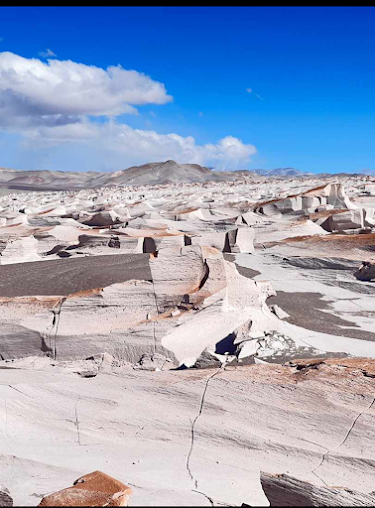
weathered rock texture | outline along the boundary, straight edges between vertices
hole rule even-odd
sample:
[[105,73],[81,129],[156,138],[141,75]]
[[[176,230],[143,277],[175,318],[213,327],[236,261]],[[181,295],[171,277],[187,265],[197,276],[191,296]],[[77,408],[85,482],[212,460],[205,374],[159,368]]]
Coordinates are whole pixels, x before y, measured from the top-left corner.
[[40,498],[71,485],[87,466],[103,471],[115,478],[126,478],[126,482],[134,491],[131,501],[132,506],[211,505],[239,506],[243,503],[254,506],[268,506],[259,480],[260,470],[275,474],[285,473],[318,486],[344,486],[365,495],[372,491],[375,447],[374,361],[366,359],[302,360],[295,366],[268,365],[226,366],[213,369],[160,370],[134,370],[131,365],[116,366],[109,362],[93,378],[82,378],[72,365],[42,357],[0,363],[0,389],[2,402],[0,416],[0,449],[2,465],[2,480],[12,493],[15,505],[35,506]]
[[262,472],[260,478],[263,489],[270,503],[270,507],[307,507],[311,506],[316,507],[339,506],[375,506],[375,492],[367,494],[342,487],[320,486],[316,486],[308,482],[305,482],[291,476],[285,474],[279,475],[273,475]]
[[359,280],[366,281],[370,281],[375,279],[375,263],[367,262],[363,262],[362,265],[359,270],[358,270],[354,273],[355,277]]
[[0,507],[12,507],[13,505],[13,500],[8,489],[5,486],[1,485],[0,486]]
[[[171,161],[105,175],[77,176],[78,191],[1,193],[0,204],[0,456],[4,483],[10,488],[16,504],[33,505],[48,494],[65,488],[84,471],[96,469],[126,480],[135,491],[133,505],[268,505],[259,480],[260,470],[274,474],[285,473],[316,485],[343,485],[365,495],[373,490],[374,462],[375,289],[371,280],[359,280],[353,275],[363,258],[368,261],[363,273],[375,262],[375,203],[368,189],[372,179],[362,176],[312,176],[265,179],[221,174],[218,180],[209,169],[193,165],[180,166]],[[1,174],[6,185],[38,186],[34,174],[13,174]],[[41,174],[45,186],[64,186],[59,175]],[[148,180],[151,171],[156,186],[136,185]]]
[[73,486],[51,494],[43,498],[39,505],[43,507],[86,506],[127,506],[129,497],[132,493],[131,488],[105,474],[100,471],[96,471],[79,478],[75,481]]

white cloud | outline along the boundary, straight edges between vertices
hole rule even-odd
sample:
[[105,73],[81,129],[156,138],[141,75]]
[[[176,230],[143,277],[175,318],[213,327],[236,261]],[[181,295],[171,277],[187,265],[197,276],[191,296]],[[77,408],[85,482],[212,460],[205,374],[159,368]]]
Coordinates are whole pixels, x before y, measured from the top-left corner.
[[[135,129],[123,123],[116,122],[115,118],[125,113],[137,114],[136,106],[148,104],[164,104],[172,100],[164,85],[135,70],[126,70],[119,66],[111,66],[106,69],[74,62],[55,59],[44,62],[38,59],[27,59],[9,52],[0,52],[0,129],[23,135],[22,149],[34,154],[48,152],[49,159],[54,154],[57,159],[65,162],[69,160],[68,168],[79,170],[83,160],[85,167],[92,163],[92,169],[106,168],[116,170],[135,164],[173,159],[181,163],[209,164],[219,169],[235,169],[245,166],[256,151],[253,145],[244,143],[236,137],[227,136],[212,144],[199,145],[193,137],[175,134],[160,134],[152,130]],[[73,166],[69,158],[68,152],[75,155]],[[149,115],[157,117],[152,110]],[[65,169],[62,161],[60,169]]]
[[43,57],[44,58],[53,57],[57,57],[57,55],[49,48],[46,49],[48,50],[39,52],[39,56]]
[[253,90],[251,88],[247,88],[246,91],[248,93],[252,93]]
[[247,164],[250,160],[250,156],[256,153],[255,147],[250,144],[245,144],[239,139],[232,136],[227,136],[214,144],[198,145],[192,136],[184,137],[174,133],[166,134],[160,134],[151,130],[135,129],[125,124],[120,124],[110,121],[104,124],[76,124],[50,127],[42,126],[28,132],[28,140],[35,146],[52,146],[70,142],[92,146],[96,150],[101,152],[103,158],[107,157],[104,153],[111,153],[115,165],[120,161],[120,167],[113,166],[113,169],[123,168],[131,164],[139,164],[152,161],[160,161],[173,159],[181,163],[209,164],[218,169],[236,169]]
[[96,125],[88,122],[83,122],[81,123],[76,123],[50,126],[52,127],[43,125],[35,129],[29,129],[25,134],[27,140],[32,141],[36,141],[41,146],[54,145],[66,142],[74,142],[81,143],[90,140],[97,139],[99,131]]
[[136,113],[134,105],[155,104],[165,104],[172,99],[166,92],[164,85],[137,71],[124,69],[120,66],[111,66],[106,69],[70,61],[50,60],[45,63],[38,59],[27,59],[9,52],[1,52],[0,57],[0,111],[1,123],[10,126],[13,121],[18,127],[21,122],[24,126],[38,124],[49,124],[56,121],[62,123],[65,117],[66,123],[77,122],[77,118],[85,115],[98,116],[115,116],[125,113]]

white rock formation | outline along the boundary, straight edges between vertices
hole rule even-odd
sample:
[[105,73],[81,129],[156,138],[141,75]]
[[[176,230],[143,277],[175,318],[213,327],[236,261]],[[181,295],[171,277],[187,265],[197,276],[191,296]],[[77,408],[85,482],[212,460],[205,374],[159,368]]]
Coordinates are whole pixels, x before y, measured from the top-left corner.
[[[93,468],[127,482],[134,491],[131,505],[269,505],[260,485],[260,471],[288,475],[313,484],[313,492],[330,500],[331,490],[322,493],[322,484],[344,486],[355,492],[356,499],[366,499],[373,488],[374,420],[375,290],[369,274],[375,261],[375,201],[364,189],[371,177],[296,175],[287,171],[287,179],[228,175],[206,180],[213,172],[197,167],[177,168],[196,181],[181,183],[179,174],[166,185],[174,163],[150,166],[160,184],[125,187],[120,182],[142,182],[147,168],[136,168],[110,176],[76,176],[81,190],[18,193],[6,190],[0,197],[0,446],[4,481],[18,505],[34,506],[46,495],[64,488]],[[45,185],[63,186],[59,175],[40,172]],[[37,188],[34,175],[27,175],[19,183]],[[0,174],[5,187],[14,177],[13,173]],[[334,492],[344,503],[350,495]],[[109,180],[115,185],[91,188]],[[365,258],[358,280],[354,274]]]

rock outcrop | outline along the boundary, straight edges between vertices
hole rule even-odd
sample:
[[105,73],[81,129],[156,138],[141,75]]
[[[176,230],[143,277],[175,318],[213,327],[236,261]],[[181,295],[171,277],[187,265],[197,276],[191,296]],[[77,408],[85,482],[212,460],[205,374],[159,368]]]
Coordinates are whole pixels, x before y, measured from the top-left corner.
[[320,486],[316,486],[308,482],[302,481],[286,474],[276,475],[261,472],[260,478],[263,489],[270,503],[270,507],[302,507],[353,506],[375,506],[375,491],[367,494],[342,487]]
[[5,486],[1,485],[0,486],[0,507],[12,507],[13,505],[13,500],[8,489]]
[[275,216],[291,213],[312,212],[321,212],[325,210],[341,209],[348,210],[353,210],[357,208],[355,204],[351,202],[349,198],[346,194],[342,184],[327,184],[299,194],[289,196],[285,198],[277,199],[257,203],[252,207],[255,211],[264,215]]

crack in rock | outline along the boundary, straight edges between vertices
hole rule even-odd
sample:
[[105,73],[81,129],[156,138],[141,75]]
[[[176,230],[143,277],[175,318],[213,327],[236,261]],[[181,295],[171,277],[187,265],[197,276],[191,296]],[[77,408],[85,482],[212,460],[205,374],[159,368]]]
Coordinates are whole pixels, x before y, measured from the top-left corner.
[[79,420],[78,416],[77,405],[79,400],[78,398],[75,404],[75,419],[74,424],[76,428],[77,432],[77,439],[78,445],[81,445],[80,433],[79,424]]
[[210,502],[211,506],[215,506],[213,501],[211,497],[210,497],[204,493],[200,491],[193,489],[192,488],[192,492],[195,492],[202,495]]
[[372,401],[369,406],[357,414],[357,415],[353,421],[340,444],[333,450],[327,450],[322,456],[320,461],[318,465],[309,472],[313,474],[318,478],[327,486],[327,484],[316,472],[317,469],[322,465],[329,454],[333,451],[337,451],[340,447],[344,445],[358,420],[361,416],[371,409],[375,402],[375,397],[373,397]]
[[7,385],[12,389],[13,389],[22,394],[28,397],[30,397],[30,396],[26,394],[20,390],[19,390],[11,385]]
[[[48,353],[52,353],[53,359],[57,360],[57,337],[59,326],[62,307],[63,303],[66,301],[67,297],[62,297],[56,305],[58,309],[52,308],[51,312],[53,315],[52,322],[50,326],[50,331],[46,331],[45,337],[41,336],[42,342],[41,350],[47,353],[47,357],[51,355]],[[49,338],[50,347],[48,347],[46,341]]]
[[189,451],[186,462],[186,468],[191,479],[191,480],[195,482],[195,488],[198,489],[198,481],[192,473],[190,465],[190,461],[194,446],[195,440],[195,427],[198,420],[202,413],[206,394],[208,387],[209,383],[218,373],[224,369],[225,363],[223,363],[206,381],[200,403],[199,412],[195,417],[192,423],[191,430],[191,443]]

